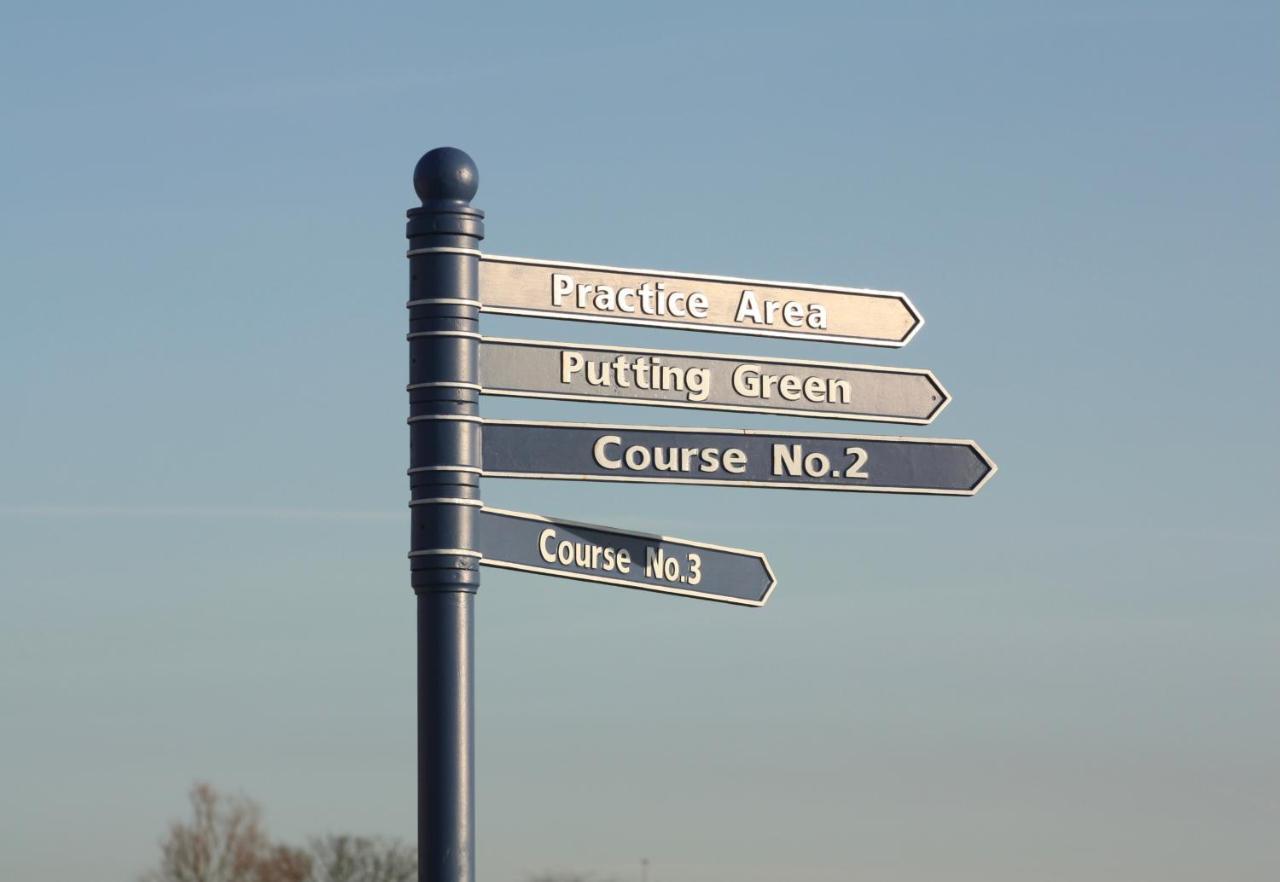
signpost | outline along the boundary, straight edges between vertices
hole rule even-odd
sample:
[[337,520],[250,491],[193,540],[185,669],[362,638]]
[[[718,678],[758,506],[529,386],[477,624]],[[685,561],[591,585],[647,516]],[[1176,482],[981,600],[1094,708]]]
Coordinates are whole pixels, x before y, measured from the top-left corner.
[[480,312],[894,347],[908,343],[924,321],[903,293],[480,255],[484,213],[469,204],[479,187],[476,166],[464,152],[446,146],[423,155],[413,173],[421,206],[408,211],[409,269],[411,584],[417,596],[418,676],[418,833],[420,882],[474,882],[473,596],[479,587],[480,564],[746,606],[763,606],[774,588],[774,574],[761,553],[484,507],[480,492],[481,476],[972,496],[988,482],[997,467],[975,442],[926,438],[485,420],[478,413],[481,394],[922,424],[930,423],[951,399],[930,371],[822,362],[490,338],[481,342]]
[[484,476],[653,483],[666,483],[970,496],[976,493],[996,471],[995,465],[974,441],[856,435],[803,434],[762,431],[485,420],[483,432]]
[[480,348],[480,376],[483,394],[629,404],[919,424],[930,423],[951,399],[931,371],[794,360],[519,340],[485,337]]
[[749,606],[763,606],[775,584],[774,573],[762,553],[515,512],[486,508],[480,511],[479,542],[483,565]]
[[484,237],[483,212],[469,205],[478,185],[477,167],[464,152],[441,147],[422,156],[414,171],[414,187],[423,205],[408,212],[410,396],[411,583],[417,599],[418,845],[420,882],[474,882],[473,599],[479,584],[479,554],[475,537],[479,501],[478,332],[479,303],[476,285],[479,241]]
[[484,311],[493,313],[626,324],[895,347],[905,346],[924,321],[904,293],[767,281],[484,255],[480,263],[480,293]]

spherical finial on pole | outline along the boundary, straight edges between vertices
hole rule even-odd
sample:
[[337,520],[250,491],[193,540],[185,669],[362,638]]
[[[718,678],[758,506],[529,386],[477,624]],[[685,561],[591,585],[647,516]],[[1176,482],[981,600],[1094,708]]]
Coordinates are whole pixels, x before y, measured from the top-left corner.
[[475,196],[478,188],[478,170],[470,156],[463,151],[452,147],[441,147],[432,150],[423,155],[415,167],[413,178],[415,191],[424,204],[434,201],[447,201],[467,203]]

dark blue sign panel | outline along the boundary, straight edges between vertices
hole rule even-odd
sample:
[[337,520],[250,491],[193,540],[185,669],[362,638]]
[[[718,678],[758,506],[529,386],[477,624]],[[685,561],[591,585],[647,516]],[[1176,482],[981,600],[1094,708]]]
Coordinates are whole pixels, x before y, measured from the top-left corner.
[[486,420],[483,426],[483,467],[485,476],[631,482],[670,483],[973,496],[997,469],[995,465],[974,441],[855,435],[806,434],[759,431]]
[[479,545],[484,565],[750,606],[763,606],[774,586],[774,574],[761,553],[514,512],[485,508],[479,513]]

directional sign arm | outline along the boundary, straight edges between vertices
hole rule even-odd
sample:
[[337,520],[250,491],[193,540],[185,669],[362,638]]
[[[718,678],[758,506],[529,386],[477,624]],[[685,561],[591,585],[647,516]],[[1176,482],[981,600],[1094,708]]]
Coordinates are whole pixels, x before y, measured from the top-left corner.
[[996,471],[996,465],[974,441],[963,440],[857,435],[804,434],[761,431],[485,420],[483,432],[483,467],[485,476],[655,483],[669,483],[968,496],[977,493]]
[[493,313],[626,324],[893,347],[905,346],[924,321],[907,296],[899,292],[746,279],[644,269],[638,269],[483,255],[480,262],[479,284],[483,309]]
[[481,382],[484,394],[773,414],[840,419],[925,424],[932,421],[951,398],[931,371],[838,363],[522,340],[488,337],[482,342],[480,353]]
[[775,584],[773,572],[762,553],[490,508],[480,511],[479,531],[483,565],[749,606],[764,605]]

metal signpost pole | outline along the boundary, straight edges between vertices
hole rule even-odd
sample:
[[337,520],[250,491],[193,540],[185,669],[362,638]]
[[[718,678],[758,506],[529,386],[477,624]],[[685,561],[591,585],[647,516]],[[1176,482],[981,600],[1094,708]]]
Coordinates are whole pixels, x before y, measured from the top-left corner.
[[446,147],[425,153],[414,170],[414,186],[423,206],[407,211],[410,267],[410,384],[411,577],[417,598],[418,780],[419,882],[474,882],[473,653],[473,596],[478,587],[480,558],[476,528],[480,506],[480,436],[478,360],[479,343],[478,244],[483,237],[483,212],[470,206],[478,185],[477,167],[464,152]]

